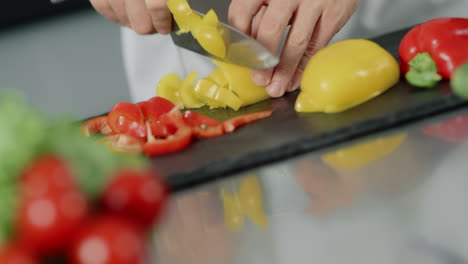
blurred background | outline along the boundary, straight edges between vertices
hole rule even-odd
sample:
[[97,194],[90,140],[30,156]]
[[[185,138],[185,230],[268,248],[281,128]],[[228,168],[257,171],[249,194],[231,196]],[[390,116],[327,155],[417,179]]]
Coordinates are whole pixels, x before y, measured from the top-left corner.
[[105,112],[117,101],[129,99],[121,60],[119,27],[104,19],[95,12],[87,0],[69,0],[54,4],[47,0],[31,0],[27,1],[7,1],[0,10],[0,89],[16,89],[25,93],[27,99],[51,115],[65,112],[73,114],[79,118],[83,118]]

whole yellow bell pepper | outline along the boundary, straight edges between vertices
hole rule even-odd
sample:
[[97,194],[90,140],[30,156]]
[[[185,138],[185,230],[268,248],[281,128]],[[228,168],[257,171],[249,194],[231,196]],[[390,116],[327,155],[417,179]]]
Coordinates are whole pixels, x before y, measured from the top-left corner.
[[398,63],[392,55],[376,43],[369,40],[361,39],[352,39],[338,42],[325,47],[314,55],[307,64],[301,80],[301,91],[295,104],[295,110],[299,112],[315,112],[334,113],[346,110],[365,102],[377,96],[393,86],[400,80],[400,73]]

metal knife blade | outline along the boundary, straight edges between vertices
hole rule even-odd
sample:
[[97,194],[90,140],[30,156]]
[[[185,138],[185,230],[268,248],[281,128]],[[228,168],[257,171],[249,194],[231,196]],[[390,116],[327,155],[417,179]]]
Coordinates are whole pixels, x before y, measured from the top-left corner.
[[[174,24],[175,28],[170,34],[173,41],[179,47],[187,49],[197,53],[220,61],[238,65],[254,69],[264,69],[271,68],[277,65],[279,61],[278,57],[273,55],[267,48],[251,37],[226,24],[219,22],[219,24],[223,32],[223,38],[226,45],[226,56],[222,58],[213,55],[204,50],[193,36],[191,33],[177,34],[178,26]],[[193,11],[199,14],[203,15],[201,12]]]

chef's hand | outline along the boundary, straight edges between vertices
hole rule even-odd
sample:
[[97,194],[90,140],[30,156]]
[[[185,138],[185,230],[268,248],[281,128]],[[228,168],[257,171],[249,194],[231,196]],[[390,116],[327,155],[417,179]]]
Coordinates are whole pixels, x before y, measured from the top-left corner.
[[172,17],[169,10],[166,5],[167,0],[89,0],[93,6],[100,14],[109,19],[122,25],[133,29],[137,34],[147,34],[156,33],[166,34],[170,33],[172,26]]
[[229,23],[243,32],[251,35],[273,52],[277,53],[284,33],[289,23],[291,27],[281,54],[279,63],[274,69],[253,71],[252,78],[257,85],[265,86],[269,95],[273,97],[280,97],[287,91],[293,91],[299,86],[302,73],[308,61],[314,53],[329,43],[332,38],[347,22],[359,4],[360,0],[232,0],[229,9]]

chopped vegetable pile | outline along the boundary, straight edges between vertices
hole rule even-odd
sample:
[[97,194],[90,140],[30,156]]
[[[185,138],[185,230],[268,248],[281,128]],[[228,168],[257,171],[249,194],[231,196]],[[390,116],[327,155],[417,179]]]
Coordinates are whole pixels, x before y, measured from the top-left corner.
[[[79,125],[70,118],[50,120],[28,105],[18,94],[12,92],[7,94],[0,94],[0,120],[2,124],[0,131],[0,152],[2,156],[0,162],[0,263],[23,263],[34,264],[50,258],[60,258],[67,263],[82,264],[97,263],[97,257],[103,257],[88,248],[96,248],[96,240],[107,253],[98,263],[107,264],[123,263],[130,264],[140,264],[144,256],[144,242],[145,234],[157,221],[164,205],[168,190],[158,173],[151,170],[142,156],[124,154],[111,151],[106,145],[87,139],[80,134]],[[119,241],[124,250],[118,248],[115,241]]]
[[178,107],[169,101],[161,97],[153,97],[148,100],[134,104],[126,102],[121,102],[114,105],[108,115],[93,118],[83,123],[81,129],[83,135],[90,136],[93,134],[100,134],[105,136],[99,139],[107,143],[113,149],[120,152],[130,152],[139,153],[144,152],[147,156],[151,156],[169,153],[181,150],[188,146],[194,137],[199,138],[208,138],[220,136],[226,133],[230,133],[239,127],[257,120],[269,117],[273,111],[265,111],[252,113],[243,115],[221,122],[212,119],[192,111],[181,112]]

